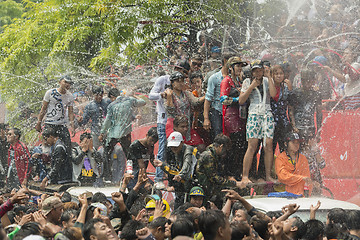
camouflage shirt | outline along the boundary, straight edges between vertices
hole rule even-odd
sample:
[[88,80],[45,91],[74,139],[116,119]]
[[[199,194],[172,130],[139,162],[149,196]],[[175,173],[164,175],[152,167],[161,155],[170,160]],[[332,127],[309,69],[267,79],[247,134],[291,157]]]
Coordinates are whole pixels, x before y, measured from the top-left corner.
[[210,145],[207,150],[202,153],[199,160],[197,164],[196,172],[196,176],[200,184],[206,192],[206,196],[210,196],[214,194],[224,188],[236,186],[236,182],[229,180],[224,176],[221,175],[221,172],[224,172],[220,164],[221,160],[219,156],[216,154],[214,146]]

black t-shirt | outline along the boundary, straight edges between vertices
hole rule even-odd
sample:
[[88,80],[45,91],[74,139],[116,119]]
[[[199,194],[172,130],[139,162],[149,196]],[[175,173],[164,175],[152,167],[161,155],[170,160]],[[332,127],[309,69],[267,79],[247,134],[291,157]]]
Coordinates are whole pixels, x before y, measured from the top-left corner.
[[302,89],[297,89],[291,92],[290,92],[288,100],[290,105],[294,107],[294,111],[296,126],[299,129],[310,128],[308,127],[315,128],[314,116],[317,107],[321,105],[321,95],[319,92],[312,90],[303,91]]
[[138,161],[140,159],[142,159],[145,163],[145,167],[147,167],[148,163],[154,159],[154,147],[147,148],[146,146],[142,145],[140,141],[138,140],[134,140],[136,141],[132,142],[129,148],[128,156],[127,159],[133,161],[133,168],[134,170],[139,168]]

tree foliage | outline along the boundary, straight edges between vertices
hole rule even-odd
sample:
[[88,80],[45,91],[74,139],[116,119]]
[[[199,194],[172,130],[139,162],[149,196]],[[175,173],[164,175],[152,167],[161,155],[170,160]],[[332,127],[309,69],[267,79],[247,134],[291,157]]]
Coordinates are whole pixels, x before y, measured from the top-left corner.
[[75,79],[84,77],[84,72],[101,73],[109,64],[121,66],[125,63],[139,64],[162,59],[166,53],[165,45],[169,42],[176,41],[185,36],[192,48],[196,42],[198,31],[210,28],[214,28],[213,35],[219,39],[224,32],[224,25],[231,26],[234,30],[245,22],[241,16],[250,12],[245,0],[227,0],[223,1],[213,0],[68,0],[54,0],[38,1],[24,0],[21,5],[25,10],[21,18],[14,18],[12,22],[8,22],[0,36],[0,65],[1,83],[0,90],[7,103],[10,110],[16,110],[20,101],[33,111],[37,112],[40,107],[40,103],[45,90],[56,85],[58,77],[66,73],[73,75]]

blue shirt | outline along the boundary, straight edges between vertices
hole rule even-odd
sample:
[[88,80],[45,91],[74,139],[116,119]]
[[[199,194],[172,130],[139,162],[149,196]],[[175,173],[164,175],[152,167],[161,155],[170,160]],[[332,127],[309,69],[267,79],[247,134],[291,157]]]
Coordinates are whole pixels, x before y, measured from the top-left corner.
[[83,115],[83,120],[78,124],[81,125],[85,125],[91,118],[92,122],[91,125],[91,130],[94,134],[99,135],[100,133],[101,127],[107,113],[107,108],[110,103],[111,103],[110,99],[102,99],[101,102],[92,101],[85,107]]
[[220,112],[222,112],[222,105],[220,101],[220,85],[223,79],[223,76],[221,70],[216,73],[212,75],[209,79],[207,89],[205,96],[205,99],[211,102],[211,107]]

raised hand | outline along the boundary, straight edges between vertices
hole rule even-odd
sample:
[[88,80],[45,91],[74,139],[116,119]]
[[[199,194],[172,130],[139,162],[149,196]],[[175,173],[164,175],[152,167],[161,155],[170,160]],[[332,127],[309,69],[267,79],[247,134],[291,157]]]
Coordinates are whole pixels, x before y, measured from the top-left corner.
[[229,199],[230,200],[238,200],[242,198],[236,191],[228,189],[225,189],[221,191],[226,193],[225,197]]
[[162,200],[157,200],[156,202],[154,214],[154,219],[158,217],[161,217],[163,214],[163,208],[164,204],[163,204]]

